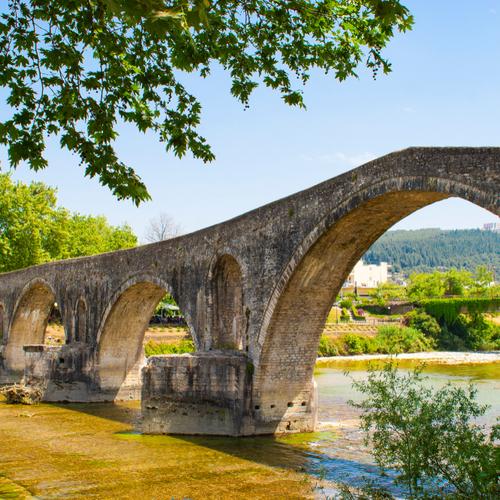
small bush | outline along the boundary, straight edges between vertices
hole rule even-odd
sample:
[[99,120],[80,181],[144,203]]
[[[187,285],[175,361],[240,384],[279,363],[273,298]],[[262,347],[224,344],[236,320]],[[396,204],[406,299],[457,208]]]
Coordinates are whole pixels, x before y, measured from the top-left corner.
[[157,355],[176,354],[190,353],[195,351],[194,343],[190,340],[183,340],[178,344],[172,344],[160,343],[152,341],[148,341],[144,346],[145,352],[146,357]]
[[341,312],[340,319],[342,321],[346,322],[350,321],[350,316],[348,311],[347,308],[343,307]]
[[467,351],[467,346],[464,339],[450,331],[446,324],[442,328],[441,333],[438,340],[438,345],[439,349],[443,350],[452,351]]
[[363,354],[365,351],[365,344],[360,336],[352,334],[348,334],[344,336],[344,341],[347,347],[348,352],[355,355],[359,354]]
[[342,337],[342,340],[345,346],[345,350],[348,354],[352,355],[365,354],[371,353],[376,351],[376,347],[374,344],[374,340],[368,337],[354,334],[347,334]]
[[421,368],[402,375],[397,372],[397,365],[387,362],[382,372],[370,368],[367,380],[353,381],[353,387],[365,396],[361,403],[349,402],[362,411],[361,424],[367,444],[372,443],[374,459],[381,469],[394,468],[400,473],[397,481],[408,489],[409,498],[498,499],[498,465],[500,458],[500,448],[494,445],[500,436],[500,426],[494,425],[489,437],[484,428],[475,423],[477,417],[484,415],[488,407],[477,403],[477,389],[472,386],[466,389],[449,385],[436,390],[424,385],[425,379],[421,374]]
[[322,335],[320,341],[318,349],[318,356],[325,357],[339,356],[339,350],[334,340],[329,338],[326,335]]
[[437,341],[441,333],[441,327],[436,319],[421,309],[414,309],[404,315],[403,322],[406,326],[414,328],[420,331],[429,337]]
[[434,341],[426,336],[421,332],[412,328],[393,326],[385,326],[379,328],[379,332],[375,337],[371,337],[349,333],[337,338],[331,338],[325,335],[321,337],[318,349],[318,356],[326,357],[335,356],[370,354],[374,353],[393,354],[408,352],[418,352],[431,350],[434,346]]
[[362,310],[361,309],[359,310],[353,305],[351,308],[351,312],[353,319],[357,321],[364,320],[365,320],[364,314]]
[[383,352],[391,354],[396,354],[406,352],[418,352],[432,350],[436,343],[431,339],[427,337],[420,331],[410,327],[391,326],[383,326],[379,327],[377,335],[375,338],[377,345],[378,352]]
[[340,301],[339,306],[343,309],[349,309],[353,306],[353,302],[352,299],[346,298],[345,298]]
[[499,336],[498,332],[500,329],[497,325],[494,325],[486,321],[483,314],[473,314],[467,324],[468,336],[467,343],[470,348],[474,350],[485,350],[494,349],[496,344],[495,339]]
[[482,313],[475,312],[470,314],[458,314],[452,321],[448,321],[443,318],[440,319],[441,327],[441,332],[437,340],[439,349],[450,350],[484,350],[499,349],[500,327],[487,321]]

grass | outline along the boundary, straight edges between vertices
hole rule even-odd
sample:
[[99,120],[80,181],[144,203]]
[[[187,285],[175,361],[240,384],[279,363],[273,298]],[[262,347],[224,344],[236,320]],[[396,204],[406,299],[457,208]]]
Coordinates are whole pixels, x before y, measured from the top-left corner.
[[179,354],[190,353],[195,351],[194,343],[190,340],[181,340],[178,344],[164,343],[152,341],[150,340],[144,345],[146,358],[147,357],[158,355]]
[[419,352],[432,350],[434,346],[433,340],[428,338],[420,331],[413,328],[396,326],[380,326],[375,337],[366,336],[349,333],[336,338],[329,337],[322,334],[318,350],[318,355],[326,357],[344,355],[353,355],[379,353],[384,354],[396,354],[406,352]]

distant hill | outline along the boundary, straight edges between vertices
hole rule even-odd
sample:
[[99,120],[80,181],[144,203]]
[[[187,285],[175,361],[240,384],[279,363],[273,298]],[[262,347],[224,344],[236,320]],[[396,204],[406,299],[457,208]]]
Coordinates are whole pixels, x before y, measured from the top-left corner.
[[479,265],[485,264],[491,269],[496,269],[496,279],[499,279],[500,263],[500,233],[476,229],[458,230],[421,229],[419,230],[396,230],[385,233],[368,251],[363,258],[366,263],[377,264],[382,261],[392,264],[392,271],[408,274],[412,272],[427,272],[437,269],[443,269],[455,268],[473,270]]

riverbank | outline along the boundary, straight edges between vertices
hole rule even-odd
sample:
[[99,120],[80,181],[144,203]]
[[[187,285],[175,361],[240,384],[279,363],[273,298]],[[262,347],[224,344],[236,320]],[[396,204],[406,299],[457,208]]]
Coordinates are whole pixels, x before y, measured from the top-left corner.
[[404,353],[394,355],[384,354],[367,354],[343,356],[317,357],[317,364],[320,366],[326,363],[335,363],[335,361],[343,362],[348,361],[363,361],[391,359],[398,360],[412,360],[444,364],[472,364],[495,363],[500,362],[500,351],[486,352],[463,352],[441,351],[432,351],[428,352]]

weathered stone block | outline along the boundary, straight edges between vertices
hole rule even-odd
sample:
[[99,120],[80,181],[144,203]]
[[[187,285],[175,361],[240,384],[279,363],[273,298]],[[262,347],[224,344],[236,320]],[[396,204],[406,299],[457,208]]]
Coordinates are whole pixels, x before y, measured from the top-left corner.
[[82,345],[49,346],[40,344],[24,346],[25,358],[24,383],[37,385],[43,389],[43,400],[48,401],[84,402],[89,401],[102,401],[106,399],[87,371],[89,366],[88,359],[90,355],[89,347]]
[[245,415],[248,411],[249,386],[250,374],[248,357],[241,353],[229,353],[216,351],[190,354],[150,357],[143,371],[142,408],[143,415],[142,430],[147,433],[203,434],[238,436],[243,433]]

